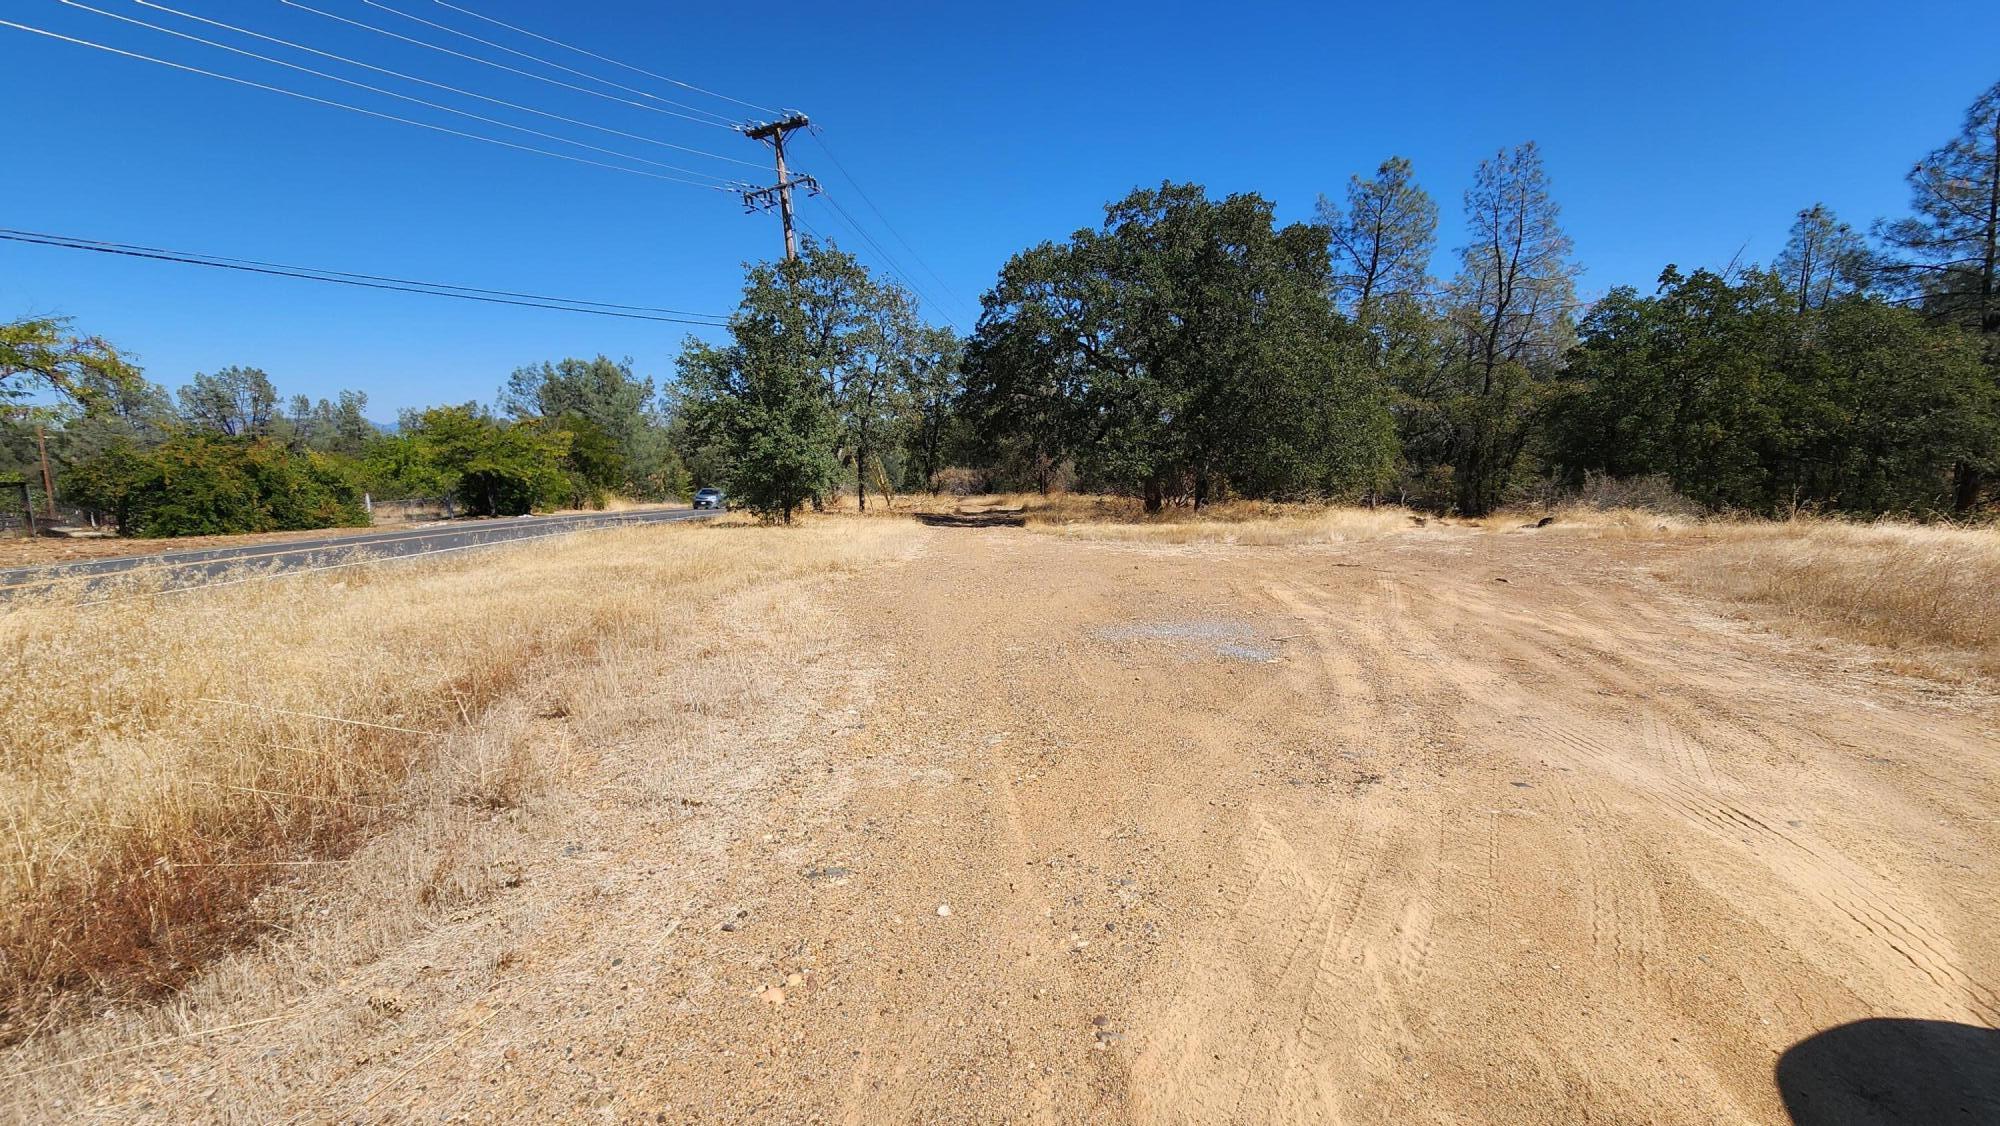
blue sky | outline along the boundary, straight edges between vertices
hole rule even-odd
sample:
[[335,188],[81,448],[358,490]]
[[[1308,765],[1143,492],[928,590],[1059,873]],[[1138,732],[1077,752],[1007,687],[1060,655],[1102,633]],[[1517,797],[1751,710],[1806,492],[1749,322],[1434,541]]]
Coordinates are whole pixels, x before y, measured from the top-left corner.
[[[793,163],[822,177],[870,232],[970,327],[971,308],[1010,252],[1095,222],[1105,201],[1168,178],[1266,194],[1291,219],[1391,153],[1406,155],[1441,205],[1443,248],[1457,244],[1459,198],[1477,161],[1504,144],[1540,141],[1592,294],[1618,284],[1648,285],[1663,266],[1769,259],[1797,210],[1821,199],[1857,226],[1904,209],[1903,171],[1954,132],[1966,103],[2000,76],[2000,5],[1307,3],[725,4],[463,0],[463,6],[724,94],[811,113],[835,154],[945,284],[920,269],[810,139],[797,143]],[[722,313],[733,305],[742,262],[778,251],[776,218],[746,215],[732,196],[446,136],[0,28],[9,102],[11,172],[0,189],[0,226],[443,282]],[[488,397],[513,366],[571,354],[631,355],[643,373],[667,375],[686,328],[402,296],[0,242],[0,315],[61,312],[137,355],[152,379],[172,385],[229,363],[262,366],[286,393],[364,389],[379,419],[404,407]],[[766,150],[728,131],[614,103],[403,44],[269,0],[158,0],[172,8],[653,139],[761,163]],[[599,155],[365,93],[46,0],[0,0],[0,18],[327,97],[597,159]],[[732,177],[755,170],[534,118],[245,39],[124,0],[87,0],[101,8],[538,128]],[[749,113],[504,31],[428,0],[381,3],[664,96]],[[327,11],[533,69],[538,67],[354,0],[301,0]],[[871,260],[875,255],[821,201],[804,203],[805,220]]]

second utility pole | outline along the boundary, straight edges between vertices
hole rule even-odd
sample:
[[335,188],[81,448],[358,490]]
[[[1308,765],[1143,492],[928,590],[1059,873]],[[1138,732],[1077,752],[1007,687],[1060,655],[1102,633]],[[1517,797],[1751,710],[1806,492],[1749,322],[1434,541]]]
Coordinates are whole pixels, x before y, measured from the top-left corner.
[[54,485],[49,463],[44,426],[38,423],[36,427],[36,434],[39,451],[41,475],[43,480],[45,499],[45,509],[49,523],[54,526],[58,521]]
[[817,181],[811,176],[790,176],[785,159],[785,140],[791,132],[809,125],[809,119],[803,114],[794,113],[781,120],[743,128],[744,135],[750,139],[770,142],[775,152],[777,183],[771,187],[748,190],[743,195],[747,211],[767,209],[775,203],[780,213],[784,237],[786,260],[797,259],[797,245],[792,191],[793,185],[802,185],[813,191],[818,191]]

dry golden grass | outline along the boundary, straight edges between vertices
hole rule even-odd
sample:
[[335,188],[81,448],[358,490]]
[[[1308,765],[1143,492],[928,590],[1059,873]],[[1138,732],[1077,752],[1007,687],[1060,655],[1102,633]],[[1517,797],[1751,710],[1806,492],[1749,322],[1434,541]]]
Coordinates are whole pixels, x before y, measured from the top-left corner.
[[[449,773],[456,802],[494,812],[515,805],[549,766],[515,738],[475,732],[481,717],[576,671],[667,646],[697,644],[687,607],[754,586],[852,568],[893,554],[909,533],[890,524],[826,521],[782,531],[690,525],[621,529],[430,561],[367,566],[170,595],[135,592],[101,605],[12,604],[0,609],[0,705],[9,719],[0,736],[0,1040],[18,1039],[58,1023],[90,1001],[153,995],[183,984],[212,956],[255,931],[260,892],[316,863],[339,860],[411,809],[410,779]],[[450,899],[459,867],[438,858],[435,898]]]
[[[1283,545],[1343,542],[1371,538],[1435,522],[1396,507],[1369,508],[1236,500],[1206,506],[1198,513],[1188,507],[1170,507],[1157,514],[1146,514],[1138,498],[1076,493],[1009,493],[960,497],[942,494],[916,494],[897,497],[892,507],[871,496],[866,515],[902,517],[940,515],[969,518],[1017,517],[1029,530],[1091,540],[1159,544],[1194,544]],[[851,514],[856,508],[852,497],[842,496],[833,510]]]
[[1786,623],[1896,650],[1906,655],[1909,669],[1934,675],[2000,678],[2000,535],[2000,529],[1882,523],[1855,524],[1826,520],[1707,523],[1700,531],[1715,542],[1685,563],[1680,574],[1696,589],[1734,603],[1768,611]]
[[1091,540],[1153,544],[1219,544],[1266,546],[1338,543],[1372,539],[1419,528],[1418,518],[1399,508],[1355,508],[1230,504],[1197,517],[1183,513],[1130,520],[1090,520],[1030,515],[1027,526],[1033,530]]

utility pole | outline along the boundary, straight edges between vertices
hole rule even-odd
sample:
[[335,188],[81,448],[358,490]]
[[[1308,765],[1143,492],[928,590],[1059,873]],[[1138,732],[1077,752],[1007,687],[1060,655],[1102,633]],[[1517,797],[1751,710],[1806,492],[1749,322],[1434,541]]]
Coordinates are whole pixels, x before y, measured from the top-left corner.
[[797,248],[792,190],[795,185],[803,186],[816,193],[820,190],[816,179],[808,175],[792,176],[788,171],[785,156],[785,141],[791,132],[810,125],[805,114],[793,113],[784,119],[742,128],[744,135],[753,140],[769,142],[774,149],[777,183],[770,187],[747,190],[743,194],[747,214],[769,209],[775,203],[780,213],[784,237],[786,260],[796,260]]
[[55,506],[55,495],[48,457],[44,426],[38,423],[36,429],[39,452],[41,473],[45,492],[45,505],[47,518],[51,526],[59,521]]

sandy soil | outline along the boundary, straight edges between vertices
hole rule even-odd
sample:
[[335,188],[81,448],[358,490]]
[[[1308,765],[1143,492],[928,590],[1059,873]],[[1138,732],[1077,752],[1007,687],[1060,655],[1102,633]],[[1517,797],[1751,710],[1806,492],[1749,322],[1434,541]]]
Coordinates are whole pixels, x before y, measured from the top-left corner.
[[[1884,675],[1856,651],[1785,640],[1676,592],[1657,577],[1688,546],[1431,528],[1341,547],[1141,546],[991,529],[926,528],[915,560],[815,586],[755,707],[713,716],[687,704],[699,675],[634,680],[624,737],[576,756],[562,797],[520,827],[522,859],[494,895],[336,967],[279,1005],[188,1016],[182,1038],[39,1074],[36,1113],[156,1120],[974,1122],[2000,1122],[2000,951],[2000,706]],[[749,644],[765,593],[725,609],[717,645]]]

